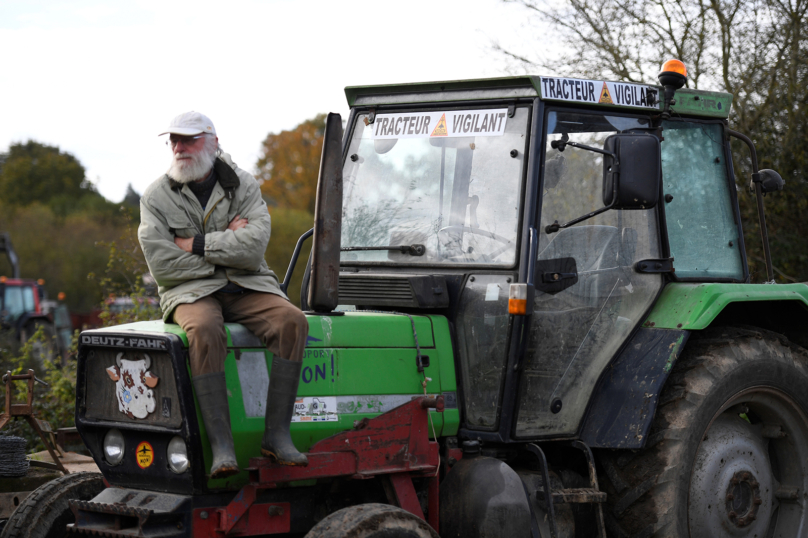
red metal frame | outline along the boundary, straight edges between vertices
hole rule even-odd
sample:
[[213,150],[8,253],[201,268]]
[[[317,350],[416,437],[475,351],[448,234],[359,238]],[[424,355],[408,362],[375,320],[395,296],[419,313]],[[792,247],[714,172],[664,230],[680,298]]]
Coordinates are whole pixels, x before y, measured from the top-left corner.
[[362,479],[385,475],[389,480],[391,495],[389,501],[421,518],[425,519],[412,482],[412,477],[429,477],[428,490],[429,525],[438,530],[439,488],[437,475],[440,461],[438,442],[429,440],[429,408],[443,412],[443,397],[437,398],[417,397],[410,402],[372,419],[359,423],[355,429],[332,436],[315,444],[308,454],[309,465],[304,467],[276,465],[266,458],[254,458],[250,460],[250,481],[225,508],[198,508],[193,511],[193,537],[198,538],[214,538],[229,535],[248,536],[258,534],[272,534],[289,532],[291,506],[287,503],[255,504],[259,490],[276,488],[278,483],[294,481],[338,477]]

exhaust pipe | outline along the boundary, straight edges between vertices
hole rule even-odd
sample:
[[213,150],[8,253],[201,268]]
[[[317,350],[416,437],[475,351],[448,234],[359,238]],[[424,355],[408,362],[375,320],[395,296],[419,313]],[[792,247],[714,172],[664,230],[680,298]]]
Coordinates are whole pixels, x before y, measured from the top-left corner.
[[318,314],[324,314],[332,312],[339,302],[338,285],[340,261],[341,232],[343,192],[342,161],[342,141],[343,135],[341,115],[334,113],[329,113],[326,120],[323,148],[321,158],[316,196],[310,284],[308,292],[308,304],[312,311]]

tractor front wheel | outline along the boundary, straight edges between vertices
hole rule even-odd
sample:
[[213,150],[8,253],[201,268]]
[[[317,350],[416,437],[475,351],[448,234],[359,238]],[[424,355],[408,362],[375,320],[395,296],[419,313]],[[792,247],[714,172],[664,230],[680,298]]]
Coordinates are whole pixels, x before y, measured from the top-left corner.
[[16,508],[0,534],[0,538],[61,538],[67,535],[66,525],[76,520],[69,506],[69,500],[90,500],[104,490],[103,476],[99,473],[80,472],[67,475],[48,482],[35,490]]
[[305,538],[439,538],[437,533],[422,519],[400,508],[383,504],[370,503],[345,508],[329,515],[312,528]]
[[808,484],[808,352],[777,334],[752,328],[715,328],[693,335],[663,390],[646,449],[637,452],[619,451],[601,453],[601,461],[607,493],[611,534],[617,537],[684,537],[741,538],[808,535],[808,507],[805,500]]

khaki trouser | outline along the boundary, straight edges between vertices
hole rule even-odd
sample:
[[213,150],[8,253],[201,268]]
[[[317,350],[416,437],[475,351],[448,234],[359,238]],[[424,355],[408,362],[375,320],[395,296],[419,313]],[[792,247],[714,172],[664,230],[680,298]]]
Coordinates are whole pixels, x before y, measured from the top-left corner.
[[223,371],[227,352],[224,322],[235,322],[243,325],[260,339],[275,356],[292,361],[302,361],[308,333],[307,317],[300,310],[283,297],[274,294],[251,291],[236,294],[218,292],[192,303],[178,305],[173,314],[174,319],[186,332],[189,343],[189,353],[192,376]]

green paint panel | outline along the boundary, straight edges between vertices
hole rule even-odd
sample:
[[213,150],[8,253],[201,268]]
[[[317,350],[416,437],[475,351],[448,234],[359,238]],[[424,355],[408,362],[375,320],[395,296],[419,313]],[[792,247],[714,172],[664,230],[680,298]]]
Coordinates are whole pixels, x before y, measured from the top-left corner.
[[677,91],[675,95],[676,105],[671,107],[671,111],[675,114],[679,114],[705,116],[724,119],[728,117],[732,102],[732,94],[720,92],[713,92],[692,90],[683,88]]
[[[430,365],[422,375],[417,372],[416,357],[409,318],[382,314],[361,314],[330,319],[330,324],[323,322],[320,316],[309,316],[310,336],[321,341],[309,340],[311,346],[306,349],[298,394],[299,398],[337,399],[339,411],[334,421],[318,422],[293,422],[291,426],[293,440],[299,450],[306,451],[319,440],[352,428],[357,421],[377,416],[402,402],[424,393],[423,382],[427,377],[426,393],[433,396],[446,392],[455,392],[457,388],[448,322],[441,316],[415,316],[419,340],[422,344],[422,355],[428,356]],[[266,394],[252,383],[259,375],[250,375],[242,362],[260,355],[260,362],[252,362],[252,369],[259,365],[271,376],[271,354],[262,349],[239,349],[239,360],[231,349],[225,363],[231,423],[239,466],[245,470],[250,458],[259,456],[265,418],[256,415],[265,409]],[[442,413],[431,412],[434,437],[456,435],[459,425],[459,410],[447,409]],[[237,487],[247,482],[247,471],[225,480],[209,481],[209,487],[216,489]],[[211,455],[207,435],[202,425],[203,452],[206,468],[210,467]],[[386,347],[366,347],[361,345],[367,341],[387,343]],[[326,341],[342,343],[342,347],[324,345]],[[252,409],[252,417],[247,408]]]
[[646,320],[643,326],[659,328],[675,328],[691,330],[705,329],[730,302],[770,301],[798,301],[808,307],[808,284],[732,284],[712,283],[704,284],[670,283],[665,288]]
[[[381,348],[396,347],[415,348],[411,319],[404,315],[354,312],[348,312],[342,316],[323,316],[309,315],[309,340],[306,347],[318,348],[323,347],[344,347]],[[419,345],[423,348],[434,347],[433,329],[430,317],[413,315]]]
[[[309,340],[306,347],[377,347],[381,348],[392,347],[415,348],[411,321],[409,317],[402,315],[356,312],[349,312],[342,316],[308,316],[309,326]],[[171,333],[180,336],[186,348],[188,344],[186,334],[178,325],[157,320],[125,324],[100,330],[114,332],[130,331],[158,333]],[[419,343],[422,348],[434,348],[434,338],[431,317],[414,315],[415,327]],[[227,332],[228,346],[233,347],[229,330]]]
[[188,344],[186,333],[177,325],[165,323],[161,320],[148,321],[137,322],[98,329],[100,331],[112,332],[117,333],[129,331],[133,331],[141,333],[169,333],[178,335],[186,348]]

